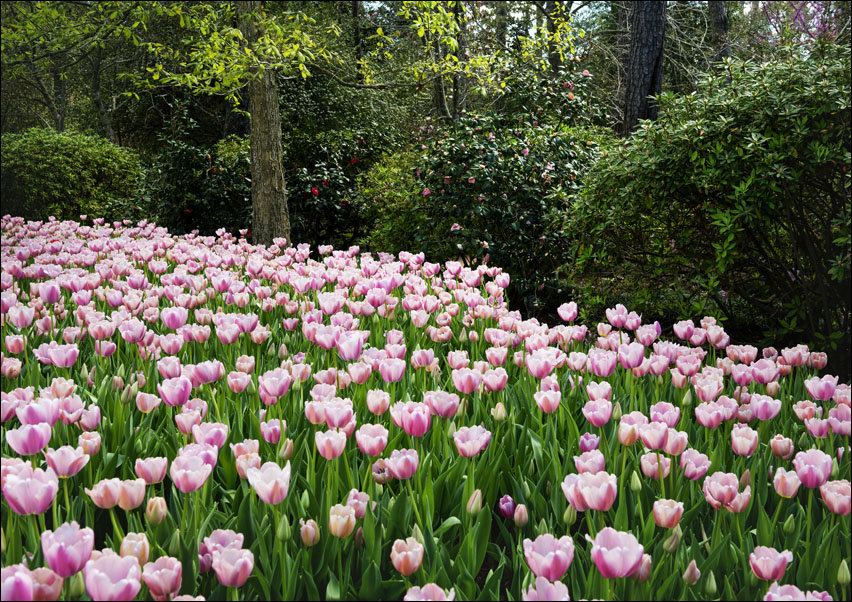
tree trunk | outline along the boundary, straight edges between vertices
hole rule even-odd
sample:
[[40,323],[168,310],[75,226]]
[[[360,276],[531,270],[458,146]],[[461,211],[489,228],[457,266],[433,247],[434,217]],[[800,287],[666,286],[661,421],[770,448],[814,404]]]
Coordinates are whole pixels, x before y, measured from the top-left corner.
[[731,52],[728,35],[729,27],[729,23],[726,8],[726,3],[723,1],[716,1],[710,0],[708,4],[712,36],[713,46],[716,52],[714,62],[720,61],[731,56]]
[[457,122],[465,108],[465,82],[463,73],[461,73],[461,66],[465,59],[464,55],[465,47],[465,22],[464,18],[465,8],[462,0],[457,0],[454,6],[454,19],[458,27],[457,45],[456,56],[459,62],[453,75],[453,121]]
[[363,56],[363,48],[361,39],[360,16],[359,18],[360,0],[351,0],[354,38],[354,46],[356,54],[356,80],[360,83],[364,83],[364,75],[361,67],[361,63]]
[[640,119],[657,119],[658,107],[649,97],[660,93],[662,80],[666,3],[646,0],[633,5],[630,20],[630,47],[626,80],[626,91],[621,136],[628,136],[636,127]]
[[496,19],[496,37],[498,49],[501,51],[505,51],[507,47],[508,15],[508,9],[506,0],[497,2]]
[[616,40],[617,74],[617,83],[615,97],[616,105],[619,115],[615,122],[615,131],[620,132],[623,126],[623,110],[626,100],[626,80],[627,66],[629,58],[630,38],[629,20],[631,3],[624,1],[611,2],[617,28]]
[[555,23],[555,19],[557,12],[561,7],[561,0],[548,0],[546,3],[546,19],[548,35],[548,60],[552,77],[556,77],[562,66],[562,59],[556,44],[550,37],[554,34],[556,28]]
[[66,81],[63,76],[58,67],[53,67],[52,71],[53,81],[53,102],[52,111],[56,129],[59,133],[65,130],[65,121],[67,106],[67,88]]
[[[269,246],[273,244],[273,238],[287,238],[287,244],[292,245],[290,238],[290,224],[282,160],[280,116],[275,75],[274,70],[264,69],[248,83],[249,110],[251,115],[250,132],[252,190],[252,243]],[[253,10],[261,9],[261,2],[254,0],[236,2],[241,18],[241,28],[247,43],[251,46],[261,35],[255,18],[250,17]]]
[[97,46],[92,56],[91,91],[92,100],[95,106],[105,137],[115,144],[116,138],[112,125],[110,117],[104,105],[102,96],[101,81],[102,49]]

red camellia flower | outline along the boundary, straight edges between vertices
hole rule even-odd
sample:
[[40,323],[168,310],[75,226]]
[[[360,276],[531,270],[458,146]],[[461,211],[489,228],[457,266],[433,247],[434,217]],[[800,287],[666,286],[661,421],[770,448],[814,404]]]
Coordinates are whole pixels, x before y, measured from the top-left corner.
[[312,195],[317,196],[318,196],[319,192],[318,187],[311,187],[311,191]]

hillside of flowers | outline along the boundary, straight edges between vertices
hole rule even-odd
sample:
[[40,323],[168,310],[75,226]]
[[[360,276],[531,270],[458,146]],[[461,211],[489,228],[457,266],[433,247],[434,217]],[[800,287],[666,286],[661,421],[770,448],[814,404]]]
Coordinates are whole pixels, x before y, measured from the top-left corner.
[[471,600],[665,599],[812,600],[848,599],[850,575],[850,386],[823,372],[828,356],[805,346],[761,349],[730,338],[717,318],[696,316],[671,324],[648,323],[624,305],[610,308],[597,324],[577,324],[578,308],[569,298],[559,309],[561,324],[543,324],[508,309],[509,274],[494,266],[431,263],[421,254],[387,254],[289,244],[283,239],[267,249],[220,230],[217,236],[176,235],[149,222],[37,221],[4,216],[2,228],[2,600],[280,600],[284,599]]

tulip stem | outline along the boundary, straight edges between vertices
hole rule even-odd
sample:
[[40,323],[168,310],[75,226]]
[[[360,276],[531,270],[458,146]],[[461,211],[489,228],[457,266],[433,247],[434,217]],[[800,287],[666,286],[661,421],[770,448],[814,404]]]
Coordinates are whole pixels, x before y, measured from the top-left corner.
[[[780,511],[783,504],[783,498],[780,498],[775,512],[774,514],[769,533],[770,533],[770,539],[775,532],[775,531],[780,514]],[[763,542],[762,546],[763,545],[771,546],[771,539],[770,542]]]
[[411,484],[411,478],[406,479],[406,484],[408,489],[411,502],[415,514],[416,522],[421,529],[422,530],[426,528],[422,520],[415,498],[413,488]]
[[115,516],[114,507],[109,509],[110,518],[114,529],[115,534],[117,538],[117,543],[119,543],[123,540],[124,536],[123,532],[120,527]]
[[[71,515],[71,507],[69,502],[68,487],[67,482],[68,484],[68,480],[66,477],[63,481],[63,486],[65,503],[66,511],[66,522],[70,521]],[[58,528],[58,525],[54,525],[54,529]]]
[[812,511],[813,489],[809,487],[808,492],[807,519],[806,540],[806,544],[805,549],[810,550],[811,533],[812,519]]
[[587,509],[585,512],[585,518],[587,523],[588,531],[588,535],[594,538],[595,532],[591,518],[590,514],[590,510]]

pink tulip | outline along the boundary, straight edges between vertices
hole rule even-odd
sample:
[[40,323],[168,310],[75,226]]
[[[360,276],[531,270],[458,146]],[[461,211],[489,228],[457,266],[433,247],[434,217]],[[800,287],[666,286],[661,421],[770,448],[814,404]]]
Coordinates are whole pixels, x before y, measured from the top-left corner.
[[37,454],[45,448],[50,440],[52,433],[51,425],[45,422],[37,424],[26,424],[16,429],[12,429],[6,432],[6,440],[14,451],[20,455],[27,456]]
[[627,345],[619,345],[618,350],[618,360],[624,369],[632,369],[641,365],[644,358],[644,347],[639,343],[634,342]]
[[145,487],[146,483],[144,479],[139,478],[134,480],[123,480],[119,482],[118,495],[117,503],[123,510],[127,511],[138,507],[143,503],[145,496]]
[[[346,505],[354,509],[356,519],[363,519],[366,514],[367,505],[370,501],[368,493],[360,492],[356,489],[351,489],[347,498]],[[373,502],[373,509],[377,505]]]
[[796,495],[801,484],[800,479],[794,471],[786,471],[783,467],[779,467],[776,471],[773,482],[774,488],[779,495],[786,498],[791,498]]
[[801,451],[797,453],[793,461],[795,470],[802,484],[811,489],[822,486],[829,479],[832,468],[832,457],[818,449],[811,449],[806,451]]
[[151,394],[139,392],[136,397],[136,405],[138,410],[146,414],[151,412],[157,408],[161,402],[161,400],[158,396]]
[[568,502],[578,511],[583,511],[589,509],[603,511],[610,510],[617,494],[617,479],[615,475],[601,471],[597,473],[584,473],[577,475],[567,475],[561,485]]
[[537,405],[544,413],[552,413],[559,409],[561,402],[561,393],[558,391],[554,391],[539,391],[534,394],[534,398]]
[[600,441],[600,437],[592,433],[583,433],[580,438],[579,445],[581,452],[586,452],[598,449]]
[[[277,444],[280,440],[282,431],[280,419],[271,419],[271,420],[260,422],[260,427],[261,435],[266,442],[273,444]],[[286,423],[285,428],[286,430]]]
[[256,492],[261,500],[268,504],[278,504],[286,498],[289,490],[291,470],[289,461],[282,470],[275,462],[265,462],[260,469],[254,468],[247,469],[246,475],[249,482]]
[[809,394],[815,399],[825,401],[831,399],[837,386],[838,378],[835,376],[827,375],[820,378],[815,376],[804,381],[805,386]]
[[325,432],[317,431],[315,434],[315,444],[322,457],[329,460],[339,457],[343,453],[347,438],[344,432],[333,430]]
[[91,456],[97,454],[100,449],[101,443],[101,437],[99,433],[95,432],[82,432],[78,438],[78,446],[81,447],[86,455]]
[[483,383],[485,390],[490,392],[501,391],[504,389],[508,381],[508,374],[504,368],[498,367],[499,368],[487,370],[483,375]]
[[635,572],[641,564],[644,552],[644,548],[632,534],[618,531],[607,527],[598,532],[593,541],[588,534],[585,538],[592,544],[591,557],[603,578],[617,578],[629,576]]
[[230,390],[234,393],[240,393],[244,391],[251,382],[251,376],[243,372],[235,371],[231,371],[227,377],[227,383]]
[[594,474],[605,470],[605,459],[603,453],[596,449],[584,452],[579,456],[574,456],[575,467],[576,467],[578,474],[586,473],[590,473]]
[[650,450],[657,450],[664,449],[668,434],[669,429],[665,422],[650,422],[646,424],[640,424],[638,427],[639,436],[642,440],[644,446]]
[[292,376],[280,368],[278,368],[265,373],[258,378],[258,393],[266,405],[271,405],[277,401],[277,399],[286,395],[289,390],[292,380]]
[[410,537],[405,540],[397,539],[393,544],[390,556],[393,565],[403,576],[407,577],[417,571],[421,566],[425,548],[415,538]]
[[642,471],[645,476],[651,479],[658,480],[664,479],[670,473],[671,465],[671,460],[667,457],[656,452],[649,452],[641,456],[640,461],[640,466]]
[[696,420],[703,426],[707,428],[714,429],[719,426],[724,419],[725,415],[724,409],[716,402],[710,402],[708,403],[701,403],[696,406],[695,411]]
[[453,370],[451,374],[454,385],[459,392],[463,394],[470,394],[478,388],[482,380],[482,373],[478,371],[467,368],[462,368],[457,370]]
[[651,405],[649,414],[651,422],[660,422],[665,424],[670,428],[675,428],[680,419],[680,409],[667,402],[659,402]]
[[751,456],[756,451],[759,440],[758,432],[743,424],[734,424],[731,433],[731,442],[732,448],[735,454],[745,456]]
[[198,556],[199,560],[199,570],[202,574],[208,572],[212,567],[213,554],[218,551],[229,549],[241,549],[244,542],[244,535],[230,530],[216,529],[199,544]]
[[542,534],[533,541],[527,538],[523,540],[524,555],[530,570],[538,577],[542,577],[551,581],[558,581],[563,577],[574,558],[574,543],[570,537],[564,536],[558,539],[550,534]]
[[706,500],[714,509],[718,509],[724,506],[730,510],[730,505],[734,503],[739,494],[740,479],[734,473],[726,473],[716,472],[705,479],[702,488]]
[[606,399],[588,401],[584,406],[582,411],[584,416],[593,426],[600,427],[609,422],[612,414],[613,404]]
[[776,549],[765,546],[757,546],[748,558],[754,575],[759,579],[770,581],[777,581],[783,578],[787,565],[793,561],[793,554],[788,550],[779,553]]
[[162,482],[165,477],[168,465],[168,459],[165,457],[150,457],[143,459],[137,459],[135,463],[135,471],[138,477],[144,480],[146,484],[153,484]]
[[402,450],[394,450],[389,458],[385,459],[384,463],[388,471],[393,478],[403,480],[411,478],[416,471],[418,466],[419,460],[416,450],[412,449],[406,449]]
[[679,522],[682,516],[684,509],[683,503],[674,500],[666,499],[655,500],[653,507],[653,514],[655,522],[659,527],[664,528],[673,529]]
[[352,507],[338,504],[331,507],[329,514],[329,530],[334,537],[346,538],[353,532],[356,520],[356,510]]
[[94,545],[94,531],[90,528],[80,528],[77,521],[63,524],[54,531],[48,530],[41,533],[41,543],[45,561],[50,568],[63,578],[67,578],[82,570],[91,556]]
[[843,516],[849,515],[852,510],[852,488],[850,488],[850,480],[840,480],[828,481],[820,486],[820,492],[823,500],[830,511]]
[[454,588],[451,588],[448,593],[435,583],[428,583],[422,587],[417,586],[413,586],[409,588],[403,600],[407,602],[414,601],[435,601],[439,602],[452,601],[456,598]]
[[141,573],[138,560],[133,556],[122,557],[112,554],[105,554],[94,560],[89,560],[85,566],[85,583],[88,594],[94,600],[133,600],[141,589]]
[[687,449],[680,455],[680,465],[685,477],[691,480],[697,480],[704,476],[709,469],[711,463],[708,457],[694,449]]
[[254,554],[249,550],[244,549],[224,548],[226,549],[214,551],[212,555],[212,567],[221,585],[228,587],[240,587],[245,583],[252,571],[254,566]]
[[2,568],[2,600],[33,600],[36,588],[34,577],[29,569],[22,564],[17,565],[13,565]]
[[418,437],[422,436],[428,431],[431,421],[431,412],[429,407],[426,403],[408,402],[395,405],[402,405],[401,412],[401,417],[402,427],[407,434],[414,437]]
[[120,557],[135,557],[141,566],[148,562],[150,551],[150,544],[145,533],[136,533],[130,532],[121,541],[119,553]]
[[588,363],[592,371],[597,377],[604,378],[608,377],[614,372],[618,358],[617,353],[600,349],[594,348],[589,351],[588,358]]
[[162,556],[154,562],[150,562],[145,564],[142,571],[142,578],[155,600],[170,600],[180,589],[182,578],[182,564],[178,559],[166,556]]
[[[41,567],[31,570],[30,575],[33,580],[34,589],[33,592],[33,600],[42,601],[54,601],[59,599],[63,584],[63,580],[59,575],[49,568]],[[4,594],[4,599],[17,599],[15,598],[7,598]]]
[[189,398],[192,388],[192,382],[187,378],[182,376],[180,377],[166,379],[161,383],[157,385],[157,389],[160,396],[164,403],[169,406],[181,406],[185,404]]
[[485,449],[488,445],[491,439],[491,432],[481,426],[477,425],[473,427],[461,427],[452,435],[459,454],[464,457],[473,457]]
[[767,593],[763,599],[766,601],[792,601],[797,600],[820,601],[826,601],[833,599],[827,592],[822,592],[812,591],[804,592],[794,585],[787,585],[779,586],[777,582],[771,584]]
[[396,358],[390,358],[379,361],[379,371],[383,380],[387,383],[392,383],[401,380],[406,367],[406,363],[404,360]]
[[221,423],[203,423],[192,426],[192,433],[196,443],[207,443],[220,448],[224,445],[228,435],[228,425]]
[[388,441],[388,430],[383,426],[379,424],[363,424],[356,432],[356,441],[358,446],[362,453],[372,456],[379,456],[384,450]]
[[58,420],[60,416],[61,406],[61,400],[55,397],[49,396],[43,396],[28,403],[21,403],[14,408],[15,413],[22,425],[35,425],[41,423],[48,423],[52,428]]
[[55,472],[58,477],[70,477],[75,475],[89,462],[89,456],[85,454],[81,447],[72,447],[67,445],[60,447],[57,451],[50,448],[45,452],[45,458],[49,467]]
[[183,455],[178,455],[172,462],[169,471],[170,477],[181,492],[188,493],[200,489],[212,472],[213,466],[206,462],[201,456]]
[[445,418],[452,418],[457,412],[459,405],[459,396],[454,393],[450,393],[438,390],[436,391],[426,391],[423,395],[423,401],[435,415]]

